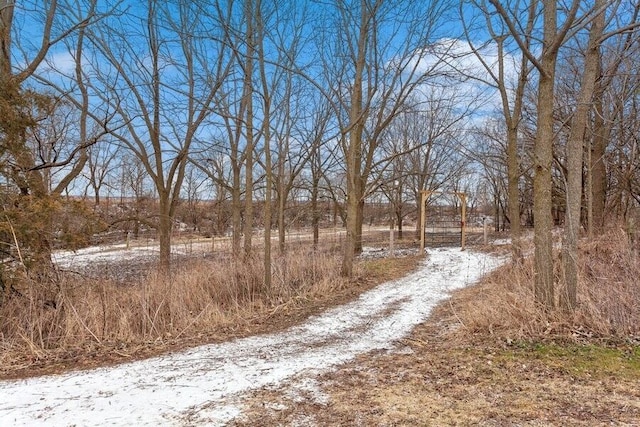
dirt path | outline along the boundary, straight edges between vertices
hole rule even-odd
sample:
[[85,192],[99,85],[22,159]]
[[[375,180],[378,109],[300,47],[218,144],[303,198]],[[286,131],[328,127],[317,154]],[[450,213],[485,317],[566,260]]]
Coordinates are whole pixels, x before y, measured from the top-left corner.
[[249,392],[267,386],[274,386],[294,376],[299,381],[316,376],[358,356],[375,350],[392,349],[397,341],[426,319],[435,305],[447,297],[449,292],[477,281],[479,277],[500,264],[500,260],[490,255],[455,249],[433,250],[425,264],[414,273],[402,279],[386,283],[364,294],[352,303],[332,309],[284,332],[241,339],[222,344],[208,345],[164,356],[103,369],[0,383],[0,425],[24,426],[111,425],[225,425],[243,412],[243,401]]

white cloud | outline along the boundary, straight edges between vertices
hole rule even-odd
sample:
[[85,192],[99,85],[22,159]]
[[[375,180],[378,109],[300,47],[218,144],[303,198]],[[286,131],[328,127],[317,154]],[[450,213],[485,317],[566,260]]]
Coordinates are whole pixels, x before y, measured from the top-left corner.
[[[476,48],[475,54],[468,41],[456,39],[444,38],[427,47],[416,55],[417,66],[419,71],[433,76],[430,82],[442,85],[453,93],[463,93],[474,102],[482,105],[476,113],[482,116],[490,114],[502,108],[502,102],[494,79],[498,77],[499,63],[498,46],[494,43],[488,43]],[[505,82],[508,92],[512,92],[518,77],[519,59],[511,53],[503,53],[503,69]]]
[[43,72],[49,72],[62,74],[67,75],[71,73],[75,68],[75,59],[72,54],[68,51],[58,51],[51,54],[41,66],[40,69]]

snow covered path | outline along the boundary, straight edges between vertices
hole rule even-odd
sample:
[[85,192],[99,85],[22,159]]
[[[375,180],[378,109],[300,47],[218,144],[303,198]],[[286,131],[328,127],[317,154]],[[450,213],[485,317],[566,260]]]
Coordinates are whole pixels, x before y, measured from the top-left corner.
[[431,250],[429,257],[416,272],[404,278],[386,283],[362,295],[352,303],[329,310],[281,333],[251,337],[220,344],[207,345],[168,355],[107,368],[22,380],[0,382],[0,426],[91,426],[222,425],[242,413],[243,396],[246,392],[268,385],[276,385],[293,376],[315,375],[368,351],[393,348],[395,341],[408,334],[414,326],[424,321],[437,303],[446,298],[449,292],[473,283],[481,276],[499,265],[502,261],[490,255],[455,249]]

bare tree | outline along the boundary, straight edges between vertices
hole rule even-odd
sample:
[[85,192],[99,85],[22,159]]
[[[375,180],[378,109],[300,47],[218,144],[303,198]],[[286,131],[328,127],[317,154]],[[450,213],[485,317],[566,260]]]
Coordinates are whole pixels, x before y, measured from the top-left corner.
[[153,220],[156,214],[154,207],[154,195],[150,186],[149,178],[144,164],[139,158],[131,154],[121,157],[120,170],[120,201],[118,205],[118,215],[109,223],[112,227],[119,224],[124,224],[123,229],[127,235],[131,233],[135,239],[140,237],[141,228],[152,229],[157,225]]
[[347,226],[342,267],[342,274],[349,277],[352,273],[354,256],[361,248],[362,220],[366,186],[375,161],[381,135],[401,110],[408,96],[430,75],[431,67],[422,61],[430,54],[428,47],[446,4],[439,2],[416,3],[412,2],[387,2],[380,0],[360,0],[356,1],[336,1],[326,5],[326,16],[321,20],[329,25],[332,39],[322,39],[328,31],[319,31],[319,39],[323,44],[321,52],[325,76],[324,80],[329,82],[336,115],[341,122],[343,149],[346,165],[347,199]]
[[578,237],[581,221],[583,162],[584,145],[588,123],[589,113],[592,107],[591,101],[594,91],[599,69],[599,46],[605,25],[605,0],[595,0],[594,6],[596,14],[591,25],[589,40],[584,59],[584,68],[578,101],[571,122],[571,128],[566,146],[567,169],[566,184],[567,211],[565,218],[565,231],[562,250],[564,270],[564,292],[560,292],[561,304],[568,309],[573,309],[577,304],[578,259]]
[[[552,0],[543,0],[539,3],[542,10],[542,41],[541,52],[538,56],[525,40],[532,34],[522,34],[520,29],[529,27],[520,23],[518,16],[514,16],[512,11],[506,10],[502,3],[495,0],[488,1],[501,17],[523,53],[538,72],[536,137],[533,154],[534,180],[534,214],[535,218],[534,229],[535,259],[535,301],[543,307],[551,309],[555,304],[552,245],[552,230],[553,226],[552,209],[552,174],[554,138],[554,118],[553,113],[555,94],[555,75],[558,53],[569,34],[578,24],[584,25],[583,19],[577,19],[581,1],[575,0],[565,5]],[[533,10],[537,9],[538,2],[534,0]],[[562,22],[558,23],[559,15]]]
[[[220,152],[213,146],[209,145],[207,151],[201,152],[196,151],[191,159],[192,164],[211,181],[211,192],[213,199],[212,210],[209,214],[211,221],[211,237],[227,234],[229,226],[229,210],[227,204],[229,197],[233,190],[232,183],[232,168],[229,164],[229,160],[225,153]],[[207,141],[198,143],[207,147]],[[239,239],[238,244],[237,248],[239,248]]]
[[[488,5],[483,1],[471,1],[471,5],[480,10],[483,26],[465,18],[465,2],[461,3],[461,14],[467,40],[471,50],[486,72],[484,77],[474,76],[498,90],[502,106],[502,113],[506,124],[507,140],[506,152],[508,184],[507,188],[510,229],[514,261],[519,262],[522,256],[520,239],[521,235],[520,191],[519,184],[521,174],[518,144],[518,133],[522,115],[525,87],[529,77],[530,67],[527,55],[521,51],[519,61],[511,57],[508,51],[509,46],[516,43],[510,42],[510,31],[503,22],[488,10]],[[524,15],[520,19],[524,24],[524,34],[532,34],[537,14],[537,3],[533,1],[524,5],[524,10],[518,10],[520,3],[502,2],[504,9],[514,8],[512,15]],[[487,31],[491,41],[490,45],[477,47],[472,40],[479,27],[481,31]],[[523,37],[524,50],[531,49],[531,37]],[[509,86],[513,77],[517,80],[514,88]],[[495,47],[495,52],[489,53],[487,47],[491,48]],[[462,70],[467,76],[470,71]],[[516,73],[517,77],[510,74]]]
[[[609,81],[605,91],[597,93],[605,95],[601,103],[596,100],[596,111],[603,114],[594,118],[594,145],[601,145],[597,150],[603,150],[601,162],[606,166],[606,186],[602,183],[597,184],[606,188],[606,212],[610,218],[623,220],[632,231],[630,226],[634,209],[639,203],[639,154],[637,133],[639,126],[637,113],[640,109],[638,97],[640,84],[637,74],[633,72],[638,66],[637,35],[632,37],[637,41],[630,50],[625,52],[614,50],[611,66],[620,60],[616,66],[618,70],[617,75]],[[596,187],[595,178],[596,174],[594,170],[594,187]],[[617,55],[622,53],[623,59]]]
[[306,138],[311,142],[307,148],[309,156],[308,167],[308,176],[311,206],[313,241],[314,248],[316,248],[319,242],[319,226],[321,217],[323,211],[320,206],[320,199],[322,191],[321,184],[323,180],[330,184],[330,180],[326,179],[326,172],[331,169],[331,165],[336,159],[326,141],[332,138],[332,133],[330,130],[330,123],[332,112],[330,107],[324,98],[320,97],[317,101],[318,105],[312,110],[311,126]]
[[90,186],[93,192],[95,206],[99,206],[101,201],[101,192],[103,187],[108,184],[108,179],[110,175],[116,168],[115,162],[118,158],[120,154],[120,148],[118,144],[109,143],[105,141],[105,143],[94,145],[87,149],[88,155],[85,176],[87,183],[87,190]]
[[[411,98],[410,104],[394,121],[383,135],[380,160],[380,179],[371,181],[382,183],[392,204],[399,233],[401,237],[402,220],[407,214],[404,201],[406,196],[413,201],[420,201],[422,190],[436,191],[450,189],[461,173],[468,166],[468,159],[464,156],[463,131],[466,121],[473,109],[473,100],[468,100],[460,90],[442,87],[424,87]],[[421,204],[417,202],[416,218],[420,218],[422,210]],[[419,236],[420,224],[416,220],[416,236]],[[461,104],[467,107],[460,108]]]
[[231,170],[231,181],[226,185],[231,195],[232,225],[232,250],[235,255],[241,254],[242,238],[244,237],[244,256],[250,255],[252,248],[252,242],[254,207],[253,203],[255,155],[257,140],[260,136],[254,123],[256,119],[254,112],[254,92],[257,35],[256,22],[254,11],[259,4],[252,0],[245,0],[237,2],[226,2],[215,1],[210,13],[216,15],[218,20],[226,22],[221,29],[221,42],[230,48],[230,56],[229,69],[221,91],[215,95],[212,107],[215,114],[208,123],[209,127],[216,129],[216,135],[209,144],[214,144],[216,149],[227,157]]
[[92,32],[91,40],[100,54],[99,62],[105,62],[109,65],[94,70],[105,90],[102,101],[111,104],[125,128],[115,134],[121,144],[141,160],[156,189],[158,197],[157,227],[160,245],[160,268],[162,273],[169,273],[170,263],[172,224],[184,177],[188,156],[191,146],[211,112],[210,107],[222,83],[227,67],[226,47],[210,38],[223,24],[207,15],[202,14],[198,4],[180,0],[167,3],[149,0],[116,22],[108,22],[98,31]]
[[[631,92],[622,91],[621,96],[611,95],[616,81],[625,80],[632,76],[623,69],[634,67],[629,58],[637,57],[638,31],[632,31],[620,32],[613,29],[611,35],[601,42],[598,68],[598,77],[595,84],[593,99],[593,135],[587,154],[588,165],[586,178],[587,194],[587,216],[588,230],[590,237],[604,229],[607,193],[606,151],[610,140],[609,136],[615,122],[608,112],[618,110],[619,102],[613,100],[627,99],[629,93],[633,92],[633,83],[631,83]],[[627,10],[619,3],[616,9],[616,13],[610,13],[615,22],[614,28],[630,28],[637,23],[640,10],[640,3],[636,3]],[[605,103],[607,97],[614,102]]]

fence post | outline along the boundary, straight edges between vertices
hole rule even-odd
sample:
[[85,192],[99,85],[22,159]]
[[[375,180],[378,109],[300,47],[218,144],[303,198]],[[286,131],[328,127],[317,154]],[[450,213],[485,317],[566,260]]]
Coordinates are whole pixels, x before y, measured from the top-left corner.
[[391,219],[390,224],[390,228],[389,247],[389,251],[391,256],[393,256],[394,252],[394,221],[395,220]]
[[423,254],[425,249],[426,217],[426,200],[428,196],[428,190],[422,190],[421,193],[420,204],[421,202],[421,209],[420,228],[421,232],[420,243],[420,253]]
[[488,233],[487,222],[487,218],[485,217],[482,218],[483,222],[483,233],[484,245],[487,245],[488,243]]

